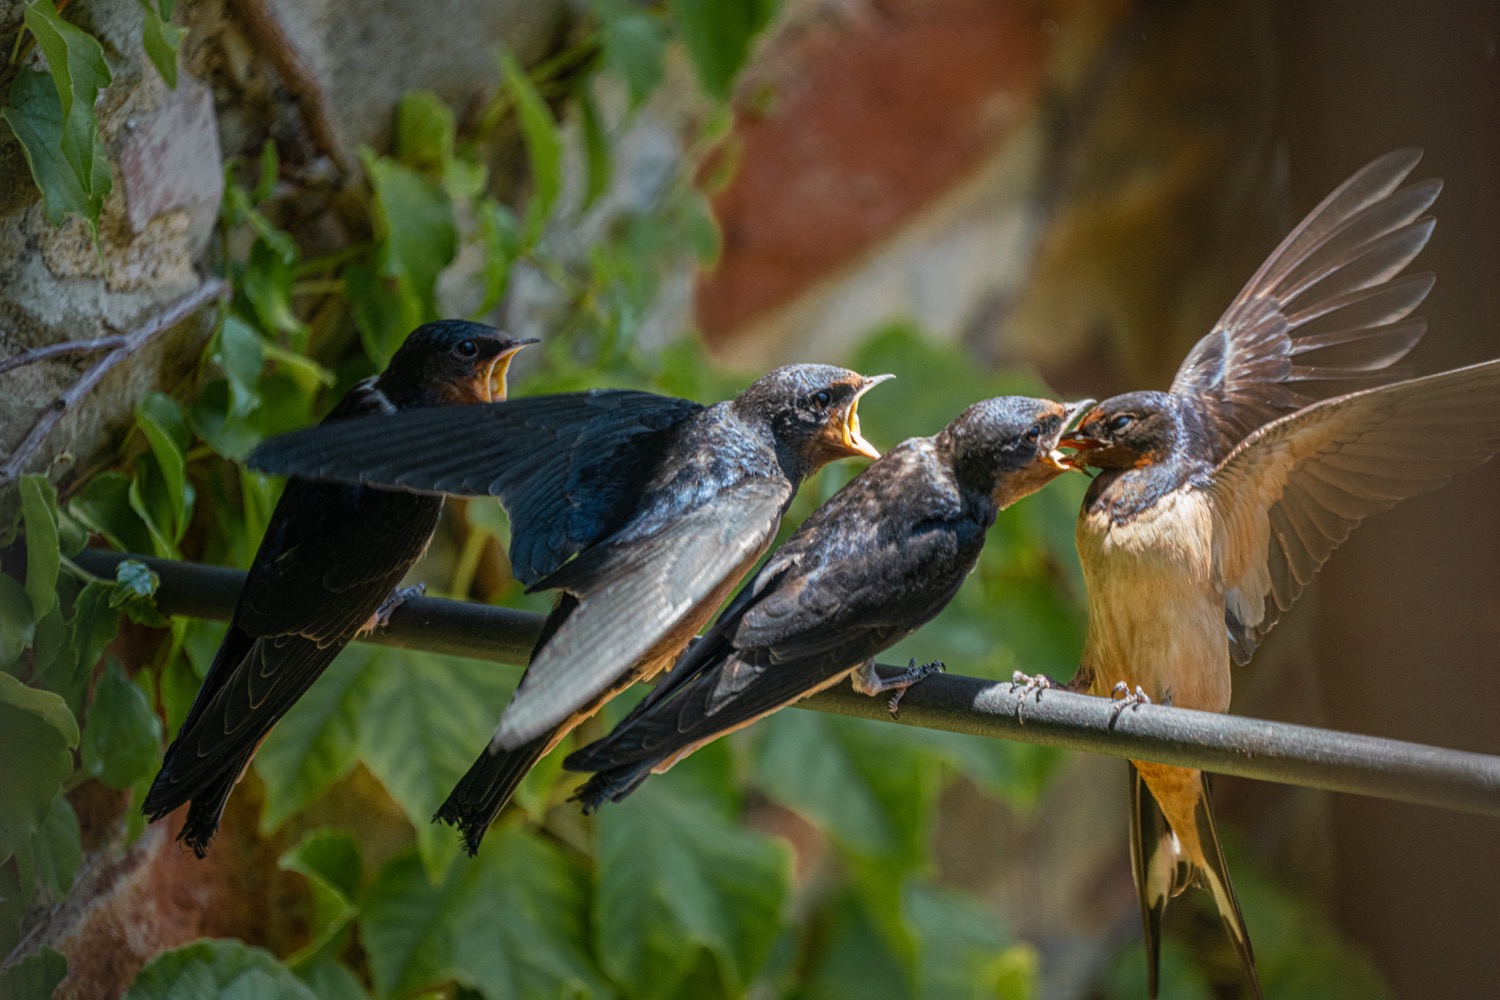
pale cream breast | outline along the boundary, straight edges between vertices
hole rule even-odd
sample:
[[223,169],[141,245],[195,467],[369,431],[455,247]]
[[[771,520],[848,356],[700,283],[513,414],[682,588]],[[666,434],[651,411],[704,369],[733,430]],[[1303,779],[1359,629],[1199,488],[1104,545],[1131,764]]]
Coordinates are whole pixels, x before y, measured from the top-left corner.
[[1084,675],[1090,678],[1090,693],[1106,695],[1122,680],[1133,690],[1138,684],[1151,698],[1184,707],[1221,712],[1227,710],[1230,697],[1229,659],[1222,590],[1214,576],[1212,562],[1213,517],[1207,497],[1192,489],[1173,492],[1123,524],[1114,524],[1105,510],[1083,510],[1076,528],[1076,542],[1088,589],[1089,626],[1083,659]]

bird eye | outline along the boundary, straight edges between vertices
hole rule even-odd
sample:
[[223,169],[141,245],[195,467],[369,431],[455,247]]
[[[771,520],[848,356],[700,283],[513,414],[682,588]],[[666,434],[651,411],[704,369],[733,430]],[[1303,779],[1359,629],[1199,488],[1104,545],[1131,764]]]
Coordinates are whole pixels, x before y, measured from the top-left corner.
[[1126,414],[1122,414],[1111,419],[1107,425],[1108,429],[1112,432],[1118,432],[1122,431],[1130,425],[1134,419],[1133,415]]
[[455,353],[461,357],[466,358],[472,358],[476,356],[478,352],[478,347],[475,341],[471,339],[466,339],[456,344],[454,348]]
[[820,409],[826,409],[831,405],[832,397],[831,393],[826,389],[822,389],[815,393],[812,398],[815,405]]
[[1028,443],[1035,444],[1040,439],[1041,433],[1040,425],[1034,425],[1025,433],[1025,439]]

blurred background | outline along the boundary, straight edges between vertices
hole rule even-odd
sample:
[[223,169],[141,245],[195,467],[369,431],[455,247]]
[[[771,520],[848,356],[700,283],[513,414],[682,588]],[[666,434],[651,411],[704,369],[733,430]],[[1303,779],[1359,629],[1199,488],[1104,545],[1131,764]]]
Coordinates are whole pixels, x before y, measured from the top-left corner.
[[[229,280],[233,298],[178,325],[111,374],[24,465],[59,487],[62,522],[120,548],[248,566],[278,486],[235,465],[260,437],[313,421],[427,317],[466,315],[545,339],[512,368],[513,393],[631,384],[713,402],[780,362],[811,359],[900,375],[861,407],[867,436],[882,448],[938,429],[973,400],[1009,390],[1093,397],[1168,383],[1177,364],[1290,227],[1348,174],[1392,148],[1424,148],[1415,177],[1443,177],[1436,234],[1413,268],[1438,273],[1412,368],[1425,373],[1500,355],[1500,3],[1407,0],[749,0],[745,2],[208,0],[182,5],[79,0],[47,10],[96,40],[106,66],[95,126],[114,181],[94,194],[64,190],[10,132],[0,138],[0,344],[4,353],[138,325],[215,273]],[[221,987],[250,968],[287,996],[972,997],[1143,998],[1145,973],[1126,839],[1122,762],[790,711],[713,747],[592,821],[579,818],[556,755],[538,769],[475,862],[426,819],[478,749],[517,677],[509,667],[354,647],[266,742],[205,863],[177,850],[174,819],[142,833],[135,805],[223,632],[211,622],[163,623],[140,611],[65,697],[85,728],[73,776],[40,791],[42,810],[1,870],[0,954],[62,953],[64,997],[121,996],[170,997],[194,967]],[[1226,778],[1214,785],[1226,846],[1269,998],[1487,997],[1500,981],[1500,828],[1490,819]],[[1369,521],[1341,550],[1235,682],[1235,713],[1499,754],[1500,469],[1489,467]],[[1076,476],[1002,515],[978,570],[948,612],[885,659],[942,658],[958,674],[1072,673],[1085,624],[1071,528],[1084,483]],[[456,501],[418,577],[432,593],[542,609],[509,578],[504,517],[491,503]],[[1191,892],[1168,918],[1162,996],[1177,1000],[1245,995],[1213,909]],[[88,359],[51,362],[0,376],[0,458],[14,452],[38,411],[87,368]],[[12,110],[53,52],[24,42],[37,9],[0,1]],[[36,624],[8,672],[45,689],[49,641],[76,642],[78,589],[62,575],[66,628]],[[856,470],[832,468],[802,491],[787,530]],[[154,747],[133,767],[108,765],[130,741]],[[28,563],[18,541],[0,567],[20,581]]]

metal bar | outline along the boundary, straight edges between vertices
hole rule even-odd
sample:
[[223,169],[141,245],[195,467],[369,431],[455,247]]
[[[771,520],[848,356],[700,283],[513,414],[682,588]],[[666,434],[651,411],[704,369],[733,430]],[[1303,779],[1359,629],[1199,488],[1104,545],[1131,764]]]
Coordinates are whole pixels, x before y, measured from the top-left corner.
[[[1500,757],[1276,722],[1150,705],[1117,711],[1110,700],[1051,689],[1020,702],[1009,684],[944,673],[912,687],[901,704],[899,724],[1032,743],[1203,769],[1209,771],[1500,817]],[[524,663],[541,628],[542,616],[473,603],[423,597],[405,602],[394,613],[387,628],[367,638],[371,642],[516,664]],[[161,577],[156,602],[165,613],[224,620],[232,614],[244,574],[235,570],[192,563],[141,558]],[[883,698],[868,698],[841,684],[797,706],[891,723]],[[111,578],[119,561],[134,557],[101,550],[85,550],[74,561],[87,571]]]

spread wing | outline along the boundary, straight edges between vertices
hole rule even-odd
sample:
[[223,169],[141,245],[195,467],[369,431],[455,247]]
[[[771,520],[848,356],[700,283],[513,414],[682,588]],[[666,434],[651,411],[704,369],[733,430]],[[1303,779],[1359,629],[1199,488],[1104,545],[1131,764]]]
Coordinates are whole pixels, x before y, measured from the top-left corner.
[[720,620],[641,704],[608,737],[570,757],[568,768],[595,771],[665,758],[700,741],[717,737],[829,685],[930,620],[949,602],[973,566],[983,544],[985,525],[963,514],[958,495],[929,480],[925,498],[890,481],[895,450],[852,481],[782,546]]
[[[507,748],[518,746],[557,725],[615,683],[650,652],[670,634],[688,626],[695,612],[706,617],[722,598],[770,545],[792,489],[785,480],[754,478],[724,490],[711,501],[675,519],[654,534],[596,548],[564,567],[553,581],[578,597],[579,606],[536,653],[502,720],[494,740]],[[690,633],[680,636],[684,646],[691,637]]]
[[641,483],[648,477],[663,435],[704,407],[692,401],[627,390],[596,390],[457,407],[438,407],[346,420],[280,436],[261,445],[250,457],[250,466],[271,472],[376,485],[417,492],[499,497],[512,522],[511,558],[516,579],[530,585],[620,526],[633,510]]
[[1226,620],[1236,661],[1243,663],[1332,552],[1365,517],[1402,499],[1435,489],[1459,472],[1483,463],[1500,449],[1500,361],[1493,361],[1327,400],[1264,427],[1243,442],[1215,469],[1209,488],[1216,515],[1214,561],[1226,591]]
[[1408,353],[1425,331],[1425,321],[1409,317],[1433,286],[1433,277],[1424,273],[1394,280],[1425,245],[1435,223],[1423,214],[1436,198],[1442,183],[1434,180],[1397,188],[1420,159],[1420,151],[1404,150],[1376,159],[1335,190],[1294,229],[1245,286],[1212,330],[1192,350],[1174,378],[1171,392],[1196,398],[1201,412],[1210,413],[1221,459],[1254,428],[1292,412],[1329,393],[1349,390],[1351,380],[1368,382],[1393,373],[1381,371]]

